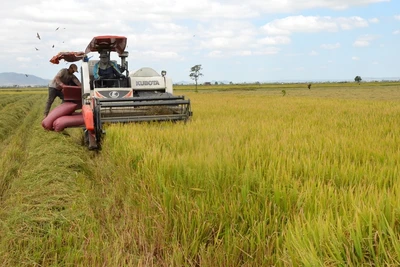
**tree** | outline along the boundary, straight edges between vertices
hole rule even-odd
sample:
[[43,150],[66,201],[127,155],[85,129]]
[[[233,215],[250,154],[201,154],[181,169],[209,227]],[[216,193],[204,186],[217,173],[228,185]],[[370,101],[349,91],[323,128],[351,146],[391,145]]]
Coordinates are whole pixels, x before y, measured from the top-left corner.
[[193,66],[190,71],[190,75],[189,75],[191,79],[195,81],[196,85],[196,86],[195,92],[199,91],[197,90],[198,80],[201,76],[203,76],[204,75],[200,72],[202,69],[202,68],[200,64],[197,65]]
[[356,76],[354,79],[356,83],[357,81],[360,85],[360,83],[362,79],[360,76]]

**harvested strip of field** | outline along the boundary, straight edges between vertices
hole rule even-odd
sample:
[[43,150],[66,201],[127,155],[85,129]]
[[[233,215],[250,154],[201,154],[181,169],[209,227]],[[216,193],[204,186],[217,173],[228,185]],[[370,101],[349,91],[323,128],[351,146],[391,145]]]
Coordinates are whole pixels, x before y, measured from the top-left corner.
[[[43,110],[44,96],[31,98],[33,102],[25,106],[18,101],[19,105],[14,106],[20,111],[24,111],[25,116],[16,115],[12,118],[18,119],[17,123],[10,121],[13,126],[7,132],[11,134],[3,145],[0,162],[1,174],[0,186],[1,192],[0,207],[0,265],[5,266],[39,266],[58,265],[65,266],[73,262],[83,262],[83,258],[89,263],[92,256],[97,254],[91,247],[91,236],[96,235],[96,223],[91,222],[90,211],[84,191],[89,187],[86,178],[85,160],[86,151],[77,143],[66,141],[68,136],[52,132],[44,131],[40,124]],[[3,118],[10,120],[10,113],[3,110],[1,114]]]
[[42,97],[36,94],[35,96],[28,97],[20,97],[17,101],[9,103],[1,110],[0,123],[0,142],[8,136],[21,122],[29,112],[34,103]]
[[2,94],[2,98],[0,100],[0,112],[1,110],[4,106],[5,106],[18,100],[19,99],[21,99],[21,97],[17,95],[7,94]]

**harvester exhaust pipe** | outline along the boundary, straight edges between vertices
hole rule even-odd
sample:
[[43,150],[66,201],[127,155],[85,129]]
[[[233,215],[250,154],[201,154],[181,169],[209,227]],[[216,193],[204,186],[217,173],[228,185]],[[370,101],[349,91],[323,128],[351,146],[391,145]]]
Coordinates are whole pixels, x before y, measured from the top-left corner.
[[125,51],[123,53],[119,54],[119,56],[121,59],[121,67],[120,65],[121,72],[127,71],[125,72],[127,72],[127,76],[129,76],[128,65],[128,61],[127,63],[126,59],[129,55],[129,52]]
[[164,70],[163,71],[162,69],[161,74],[164,80],[164,89],[166,89],[167,88],[166,77],[165,77],[167,72]]

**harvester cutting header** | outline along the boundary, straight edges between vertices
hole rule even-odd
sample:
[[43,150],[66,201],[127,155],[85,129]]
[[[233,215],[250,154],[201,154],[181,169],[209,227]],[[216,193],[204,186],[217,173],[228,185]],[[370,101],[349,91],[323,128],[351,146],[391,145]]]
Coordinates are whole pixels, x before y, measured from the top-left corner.
[[[129,71],[127,59],[129,53],[125,50],[128,38],[121,36],[96,36],[90,42],[84,52],[60,52],[49,61],[56,64],[62,59],[69,62],[82,61],[81,72],[81,81],[82,87],[74,86],[63,86],[64,102],[77,104],[76,109],[82,109],[80,118],[74,109],[73,114],[64,114],[58,107],[53,110],[46,119],[49,126],[51,120],[60,120],[60,116],[70,116],[64,119],[66,127],[84,127],[86,144],[92,149],[99,148],[102,135],[104,132],[103,125],[107,123],[119,123],[153,121],[187,121],[192,115],[190,100],[182,96],[174,96],[172,81],[166,74],[166,70],[159,73],[152,68],[144,67],[133,72]],[[91,52],[98,52],[101,60],[90,60],[87,55]],[[111,53],[117,53],[121,62],[110,60]],[[72,122],[71,116],[75,116],[76,123]]]

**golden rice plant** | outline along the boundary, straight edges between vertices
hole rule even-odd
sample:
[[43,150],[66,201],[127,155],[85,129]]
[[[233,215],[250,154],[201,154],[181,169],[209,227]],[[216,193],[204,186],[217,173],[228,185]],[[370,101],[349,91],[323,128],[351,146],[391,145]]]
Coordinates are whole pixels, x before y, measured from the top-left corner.
[[[24,119],[13,137],[4,142],[3,167],[7,169],[0,207],[0,262],[4,265],[127,266],[331,266],[398,265],[400,260],[399,219],[399,169],[400,153],[398,120],[400,92],[391,86],[363,85],[356,87],[313,84],[313,89],[289,87],[284,98],[281,94],[282,88],[268,88],[264,90],[249,90],[184,92],[192,103],[193,117],[189,123],[144,123],[107,125],[101,152],[92,152],[81,146],[82,129],[68,129],[62,133],[44,131],[40,125],[41,103],[36,103],[33,112]],[[15,156],[22,162],[11,170],[6,163]]]

